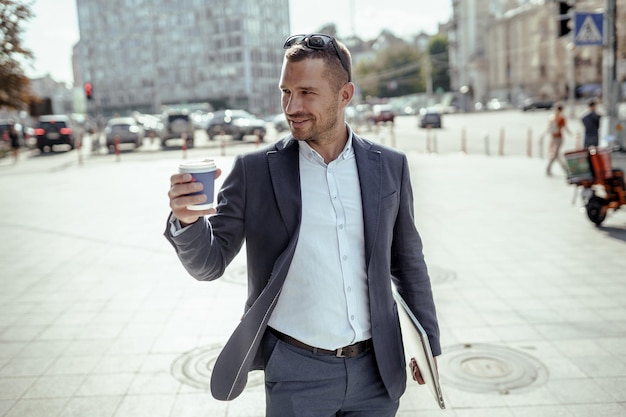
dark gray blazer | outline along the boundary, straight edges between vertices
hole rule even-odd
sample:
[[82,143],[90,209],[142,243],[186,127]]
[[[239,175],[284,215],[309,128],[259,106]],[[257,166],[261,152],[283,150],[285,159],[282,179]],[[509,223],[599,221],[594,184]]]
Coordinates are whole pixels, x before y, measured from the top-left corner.
[[[258,347],[291,261],[297,240],[301,215],[298,143],[289,136],[279,142],[252,153],[236,157],[233,168],[218,195],[217,214],[190,226],[189,230],[177,237],[171,237],[168,224],[165,236],[172,244],[187,271],[198,280],[212,280],[220,277],[246,241],[247,255],[248,295],[245,315],[214,366],[211,390],[216,399],[229,400],[237,396],[245,386],[248,370],[263,368]],[[370,142],[354,135],[353,144],[361,187],[364,221],[366,268],[368,278],[373,345],[380,374],[391,398],[398,399],[405,390],[406,372],[397,308],[392,296],[390,278],[428,334],[434,356],[440,355],[439,332],[429,277],[422,251],[422,243],[414,223],[413,196],[406,156],[398,151]]]

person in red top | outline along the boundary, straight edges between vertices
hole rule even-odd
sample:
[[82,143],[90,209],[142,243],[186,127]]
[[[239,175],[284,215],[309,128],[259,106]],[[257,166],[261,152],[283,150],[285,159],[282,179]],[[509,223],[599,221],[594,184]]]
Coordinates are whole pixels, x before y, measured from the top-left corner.
[[549,117],[548,132],[551,137],[549,152],[550,158],[547,166],[546,173],[548,176],[552,176],[551,167],[556,160],[561,166],[566,173],[567,171],[566,163],[560,155],[560,151],[563,143],[563,133],[564,131],[571,135],[571,130],[570,132],[566,125],[566,119],[563,113],[563,104],[556,104],[554,114]]

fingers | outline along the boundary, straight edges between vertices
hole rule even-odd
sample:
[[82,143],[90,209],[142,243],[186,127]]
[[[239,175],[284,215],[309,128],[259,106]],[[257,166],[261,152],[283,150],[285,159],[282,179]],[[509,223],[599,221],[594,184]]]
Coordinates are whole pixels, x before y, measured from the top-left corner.
[[414,358],[412,358],[410,364],[411,373],[413,380],[417,382],[421,385],[425,384],[425,382]]
[[207,196],[203,194],[189,195],[204,189],[202,183],[194,181],[193,177],[187,173],[178,173],[171,176],[170,181],[171,185],[168,194],[170,202],[170,207],[174,216],[184,225],[193,223],[203,216],[217,213],[215,209],[199,210],[188,210],[187,206],[206,202]]

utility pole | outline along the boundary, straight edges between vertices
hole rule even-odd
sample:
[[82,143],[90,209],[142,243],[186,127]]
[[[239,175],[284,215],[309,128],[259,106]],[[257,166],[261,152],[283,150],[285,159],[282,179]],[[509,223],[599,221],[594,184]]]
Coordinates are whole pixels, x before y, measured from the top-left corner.
[[[616,58],[617,53],[616,24],[616,0],[607,0],[605,16],[605,22],[606,42],[604,46],[603,63],[604,74],[603,75],[603,99],[608,124],[607,139],[616,141],[617,128],[619,121],[617,111],[617,105],[619,90],[617,79]],[[624,143],[615,143],[623,148],[624,148]]]

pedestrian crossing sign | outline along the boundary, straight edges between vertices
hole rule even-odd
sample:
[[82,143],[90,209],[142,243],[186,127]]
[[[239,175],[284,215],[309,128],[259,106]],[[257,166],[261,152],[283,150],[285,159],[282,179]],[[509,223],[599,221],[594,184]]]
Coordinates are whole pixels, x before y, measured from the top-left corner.
[[575,45],[603,45],[604,41],[603,28],[604,17],[603,13],[586,13],[576,12],[575,15],[574,41]]

